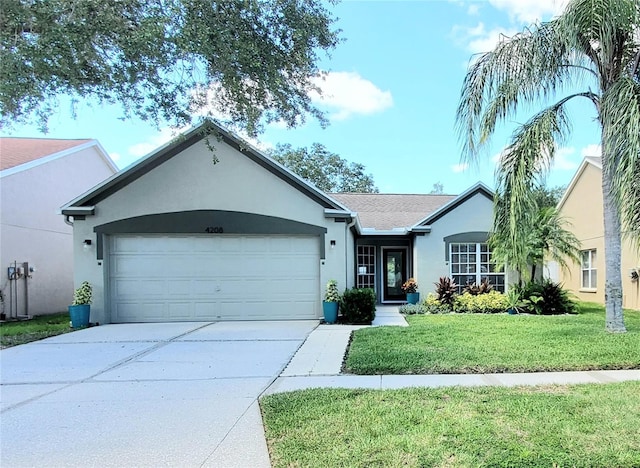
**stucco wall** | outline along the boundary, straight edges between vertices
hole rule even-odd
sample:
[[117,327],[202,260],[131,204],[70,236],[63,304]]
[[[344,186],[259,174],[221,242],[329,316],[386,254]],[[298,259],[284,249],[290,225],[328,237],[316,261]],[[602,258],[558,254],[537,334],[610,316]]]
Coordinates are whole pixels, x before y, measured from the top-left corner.
[[[325,245],[326,258],[320,261],[320,294],[324,293],[324,286],[329,279],[337,279],[343,289],[345,278],[345,258],[354,251],[349,246],[349,235],[345,241],[345,224],[325,218],[323,207],[290,185],[226,144],[214,142],[219,163],[212,164],[212,154],[203,142],[193,145],[97,204],[95,215],[74,223],[76,283],[87,280],[95,286],[91,320],[104,322],[109,320],[108,306],[105,302],[105,287],[108,277],[106,262],[97,261],[95,249],[88,253],[80,247],[84,239],[92,239],[94,246],[97,240],[93,230],[95,226],[122,219],[157,213],[212,209],[251,213],[289,219],[326,228]],[[330,240],[336,240],[335,246],[331,249]]]
[[[560,270],[558,274],[559,280],[581,300],[604,304],[605,263],[603,214],[602,175],[601,170],[591,164],[587,164],[572,189],[567,195],[559,212],[571,223],[571,229],[579,240],[583,250],[596,249],[597,286],[595,290],[582,289],[581,284],[581,264],[570,264],[566,271]],[[622,267],[623,307],[635,309],[640,309],[640,285],[638,281],[632,282],[629,276],[630,269],[640,267],[640,255],[634,251],[630,243],[623,239]]]
[[[113,171],[101,156],[95,145],[37,166],[2,177],[0,184],[0,216],[1,220],[0,243],[0,267],[0,288],[8,291],[7,268],[11,262],[27,262],[36,269],[28,280],[28,314],[33,315],[64,311],[73,298],[73,258],[72,229],[58,213],[60,207],[74,197],[90,188],[111,175]],[[18,315],[26,314],[25,282],[22,278],[18,283]],[[9,314],[8,302],[5,306],[5,313]]]
[[442,276],[449,276],[449,266],[446,260],[446,250],[445,237],[457,234],[472,232],[487,232],[491,229],[493,209],[493,202],[485,196],[478,193],[439,219],[431,225],[431,232],[423,235],[417,235],[414,242],[414,272],[420,287],[420,291],[425,295],[435,289],[434,283]]

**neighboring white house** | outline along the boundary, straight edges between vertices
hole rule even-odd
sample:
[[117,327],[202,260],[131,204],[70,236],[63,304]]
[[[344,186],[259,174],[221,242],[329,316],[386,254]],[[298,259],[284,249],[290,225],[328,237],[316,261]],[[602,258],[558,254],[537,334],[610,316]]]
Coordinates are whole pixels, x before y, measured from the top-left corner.
[[218,163],[212,164],[212,156],[199,127],[166,145],[62,207],[62,212],[74,225],[75,283],[87,280],[95,287],[91,321],[116,322],[288,319],[314,319],[322,316],[321,303],[326,281],[337,278],[340,287],[374,287],[381,303],[401,303],[405,298],[398,286],[410,276],[415,276],[426,294],[440,276],[452,276],[462,283],[488,278],[501,289],[504,283],[503,274],[491,271],[486,242],[492,219],[492,193],[480,183],[459,196],[425,195],[325,194],[229,132],[215,126],[218,137],[211,137]]
[[69,140],[22,138],[0,138],[0,267],[0,287],[4,299],[3,310],[8,318],[65,311],[73,296],[73,260],[72,229],[59,214],[60,205],[115,173],[118,169],[98,142],[94,140]]

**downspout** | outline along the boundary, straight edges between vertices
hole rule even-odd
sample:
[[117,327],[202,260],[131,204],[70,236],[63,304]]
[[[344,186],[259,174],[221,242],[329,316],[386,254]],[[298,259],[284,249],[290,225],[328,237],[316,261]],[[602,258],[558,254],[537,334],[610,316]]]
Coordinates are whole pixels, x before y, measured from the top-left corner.
[[352,215],[350,223],[346,225],[345,230],[345,237],[344,241],[345,249],[345,289],[347,288],[348,282],[348,275],[349,275],[347,266],[348,264],[348,254],[347,249],[348,241],[347,243],[348,237],[348,233],[351,228],[356,224],[356,219],[357,219],[355,215]]

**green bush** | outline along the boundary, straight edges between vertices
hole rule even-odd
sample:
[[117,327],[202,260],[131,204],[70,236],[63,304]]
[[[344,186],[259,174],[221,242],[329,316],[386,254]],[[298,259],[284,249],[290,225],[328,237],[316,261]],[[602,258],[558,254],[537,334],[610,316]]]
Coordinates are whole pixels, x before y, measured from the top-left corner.
[[362,289],[353,288],[345,291],[341,299],[340,308],[347,322],[355,324],[369,324],[375,319],[376,301],[376,295],[373,289],[364,288]]
[[433,314],[438,314],[447,313],[451,312],[451,308],[448,306],[440,302],[437,297],[434,293],[428,293],[424,300],[420,303],[426,311],[426,313]]
[[428,313],[427,309],[424,306],[422,302],[418,304],[404,304],[399,307],[399,313],[405,315],[419,315]]
[[445,305],[441,304],[434,293],[428,293],[424,299],[417,304],[414,305],[410,304],[406,304],[399,307],[399,312],[405,315],[428,314],[437,314],[450,313],[451,309]]
[[507,310],[508,302],[506,296],[499,292],[493,290],[487,293],[475,295],[466,292],[455,297],[453,307],[454,312],[459,313],[502,313]]
[[573,313],[577,313],[576,305],[568,291],[564,290],[561,284],[545,279],[541,283],[535,282],[530,282],[524,285],[516,288],[522,299],[522,308],[524,312],[541,315],[556,315]]

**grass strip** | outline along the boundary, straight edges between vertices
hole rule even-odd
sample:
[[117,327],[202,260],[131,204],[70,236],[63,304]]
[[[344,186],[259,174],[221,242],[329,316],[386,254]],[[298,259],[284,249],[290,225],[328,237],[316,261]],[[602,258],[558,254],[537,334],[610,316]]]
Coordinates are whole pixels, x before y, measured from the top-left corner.
[[267,396],[260,400],[272,465],[276,467],[328,466],[333,467],[460,467],[505,466],[547,467],[558,466],[593,467],[640,467],[640,381],[626,383],[506,388],[502,387],[378,390],[316,389]]
[[407,316],[410,327],[374,327],[355,331],[345,361],[344,372],[359,374],[426,374],[557,371],[640,368],[640,311],[625,310],[625,321],[628,331],[624,334],[612,334],[605,331],[604,307],[595,304],[581,303],[579,315],[546,316],[495,314],[456,314]]
[[3,348],[22,344],[73,331],[69,324],[69,313],[57,313],[59,314],[42,315],[33,317],[32,319],[19,321],[9,321],[0,323],[0,346]]

